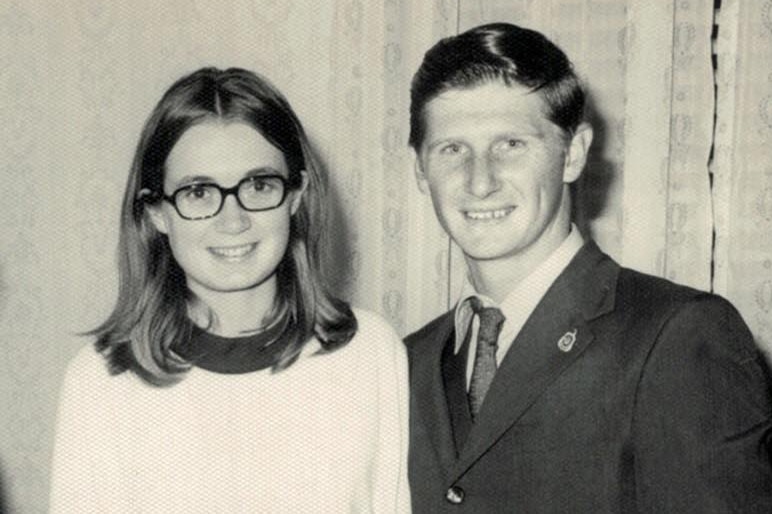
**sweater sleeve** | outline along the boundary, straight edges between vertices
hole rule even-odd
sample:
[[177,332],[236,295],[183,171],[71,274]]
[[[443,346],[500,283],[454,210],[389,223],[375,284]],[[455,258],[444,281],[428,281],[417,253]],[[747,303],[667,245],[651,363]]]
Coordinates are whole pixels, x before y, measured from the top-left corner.
[[50,514],[122,512],[115,498],[109,499],[114,495],[118,463],[110,442],[110,407],[107,399],[114,377],[109,376],[102,358],[89,344],[77,354],[68,367],[60,394],[57,417],[51,478]]
[[410,495],[407,477],[408,427],[408,406],[407,359],[405,347],[391,326],[382,319],[370,313],[363,316],[358,313],[364,329],[362,336],[378,347],[377,355],[378,383],[380,411],[377,457],[376,467],[373,477],[372,512],[379,514],[410,513]]
[[772,437],[772,406],[769,371],[754,344],[751,334],[734,308],[727,301],[712,295],[704,295],[680,306],[663,326],[646,364],[639,384],[634,423],[636,486],[640,512],[718,513],[733,512],[751,513],[772,512],[772,467],[770,461],[770,445]]

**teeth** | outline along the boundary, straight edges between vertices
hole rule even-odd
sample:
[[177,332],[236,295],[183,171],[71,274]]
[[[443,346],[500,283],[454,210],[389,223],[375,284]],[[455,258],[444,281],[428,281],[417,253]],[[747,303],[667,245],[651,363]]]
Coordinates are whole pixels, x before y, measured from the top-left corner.
[[506,216],[512,212],[513,208],[509,207],[509,208],[500,209],[496,210],[480,211],[466,211],[466,216],[471,219],[476,220],[483,220],[498,219],[502,218]]
[[229,258],[236,258],[244,256],[253,250],[256,245],[253,243],[244,245],[229,247],[210,247],[210,251],[216,255]]

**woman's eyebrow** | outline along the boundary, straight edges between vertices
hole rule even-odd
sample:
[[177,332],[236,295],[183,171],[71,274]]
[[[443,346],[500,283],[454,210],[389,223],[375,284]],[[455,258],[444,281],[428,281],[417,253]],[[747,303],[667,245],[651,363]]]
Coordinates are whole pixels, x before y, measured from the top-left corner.
[[280,174],[278,170],[272,167],[268,166],[261,166],[263,167],[258,167],[250,170],[245,173],[243,177],[249,177],[270,174]]
[[[186,175],[175,181],[175,186],[182,184],[193,183],[218,183],[218,181],[211,176],[207,175]],[[246,178],[263,175],[272,174],[280,174],[278,170],[269,166],[261,166],[249,170],[244,173],[242,178]]]
[[213,182],[216,182],[211,176],[203,175],[186,175],[175,181],[175,185],[178,185],[188,183]]

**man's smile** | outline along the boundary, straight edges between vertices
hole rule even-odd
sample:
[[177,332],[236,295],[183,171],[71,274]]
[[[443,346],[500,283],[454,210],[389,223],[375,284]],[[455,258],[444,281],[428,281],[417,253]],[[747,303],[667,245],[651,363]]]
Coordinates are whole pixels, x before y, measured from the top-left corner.
[[487,210],[466,210],[462,212],[467,219],[478,221],[502,219],[512,213],[516,208],[513,206],[503,208]]

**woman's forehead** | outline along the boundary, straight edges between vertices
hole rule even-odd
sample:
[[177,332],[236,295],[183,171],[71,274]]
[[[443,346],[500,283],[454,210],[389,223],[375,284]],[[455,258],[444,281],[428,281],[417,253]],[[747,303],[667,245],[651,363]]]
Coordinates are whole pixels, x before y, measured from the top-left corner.
[[241,178],[251,170],[269,168],[283,173],[287,173],[287,165],[283,153],[254,128],[244,122],[230,122],[212,121],[195,125],[184,132],[172,149],[167,159],[165,178],[167,182],[176,182],[187,176],[210,176],[214,181],[227,183]]

